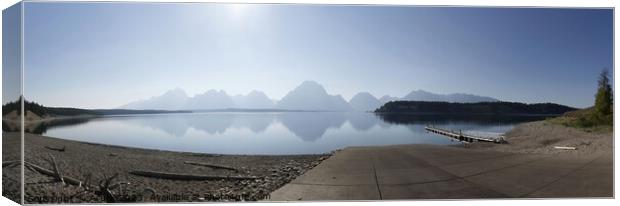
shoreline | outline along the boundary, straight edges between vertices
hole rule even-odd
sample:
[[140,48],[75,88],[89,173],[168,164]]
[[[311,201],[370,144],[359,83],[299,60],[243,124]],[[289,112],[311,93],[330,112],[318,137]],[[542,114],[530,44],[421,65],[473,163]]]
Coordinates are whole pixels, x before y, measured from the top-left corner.
[[[76,115],[74,116],[50,116],[42,118],[37,116],[31,119],[28,118],[24,119],[24,126],[25,132],[29,132],[36,131],[38,128],[47,126],[49,124],[68,122],[75,121],[86,121],[97,118],[103,117],[104,116],[92,115]],[[19,126],[21,122],[19,119],[12,118],[2,118],[3,126],[3,132],[11,133],[9,132],[15,132],[19,131],[18,125]],[[35,114],[33,114],[28,117],[31,117]]]
[[218,153],[196,152],[190,152],[170,150],[149,148],[144,148],[128,146],[117,145],[101,143],[74,140],[48,136],[38,134],[26,133],[26,135],[34,135],[46,138],[54,139],[57,141],[65,141],[74,143],[79,144],[83,144],[90,145],[98,147],[111,148],[131,150],[138,151],[150,152],[175,153],[192,156],[212,156],[216,157],[223,156],[255,156],[259,157],[286,156],[311,156],[318,155],[316,156],[328,155],[328,156],[332,153],[340,149],[324,153],[310,154],[230,154]]
[[[53,155],[63,175],[83,181],[93,178],[95,182],[118,173],[116,181],[128,183],[113,194],[118,198],[117,202],[140,202],[161,201],[170,202],[264,200],[269,198],[270,193],[292,181],[330,157],[336,150],[328,154],[258,155],[249,154],[239,155],[167,151],[68,140],[25,133],[26,157],[25,161],[51,170],[53,166],[49,160]],[[520,124],[505,134],[509,144],[499,144],[479,142],[459,145],[445,145],[444,148],[457,148],[475,151],[491,151],[518,154],[559,154],[568,158],[575,158],[580,155],[587,154],[611,155],[613,151],[613,133],[592,133],[543,121],[537,121]],[[26,203],[83,202],[106,202],[105,198],[95,192],[87,192],[77,195],[82,189],[75,186],[63,186],[48,175],[44,175],[36,171],[26,170],[25,189]],[[136,170],[141,170],[188,174],[211,175],[231,177],[243,176],[258,177],[250,180],[204,180],[198,181],[172,180],[139,176],[130,174]],[[16,147],[10,146],[19,142],[15,140],[19,133],[3,133],[3,162],[15,159]],[[218,168],[210,168],[199,165],[205,163],[235,168],[235,171]],[[576,150],[555,150],[552,146],[575,146]],[[5,173],[18,172],[17,167],[4,167]],[[3,181],[10,187],[19,186],[15,182]],[[64,151],[55,150],[60,148]]]
[[[162,202],[217,201],[254,201],[268,198],[269,194],[315,166],[330,156],[330,154],[300,155],[235,155],[166,151],[82,142],[55,138],[25,133],[25,162],[52,171],[55,166],[49,162],[52,156],[64,178],[77,180],[92,186],[89,191],[84,191],[84,187],[80,187],[55,181],[53,176],[43,174],[37,171],[25,169],[25,195],[26,203],[91,202],[110,202],[99,194],[97,182],[118,175],[113,181],[123,183],[120,187],[111,190],[117,202]],[[217,177],[217,179],[199,180],[176,180],[139,176],[131,173],[137,171],[153,171],[167,173]],[[19,133],[3,133],[3,162],[19,159],[19,151],[15,144],[19,144]],[[19,166],[3,167],[3,181],[6,191],[19,186],[14,176],[19,174]],[[235,179],[235,177],[253,177],[248,179]],[[203,165],[222,166],[222,168]]]

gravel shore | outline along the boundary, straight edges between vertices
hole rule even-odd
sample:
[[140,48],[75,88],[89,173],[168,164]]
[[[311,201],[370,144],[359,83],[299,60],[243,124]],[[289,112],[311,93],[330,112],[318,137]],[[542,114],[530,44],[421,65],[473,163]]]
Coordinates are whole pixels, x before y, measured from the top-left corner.
[[[53,157],[62,176],[77,179],[93,186],[88,192],[81,187],[60,183],[52,177],[29,169],[25,169],[25,203],[82,202],[106,202],[106,193],[100,186],[105,184],[105,179],[111,179],[110,185],[117,185],[110,189],[113,199],[117,202],[155,201],[172,202],[203,201],[238,201],[247,200],[252,201],[264,199],[270,193],[317,165],[323,160],[329,157],[329,154],[317,155],[222,155],[163,151],[94,144],[60,139],[31,134],[25,134],[25,162],[54,171],[53,163],[49,160]],[[217,180],[175,180],[138,176],[129,173],[136,170],[165,172],[169,173],[231,177],[255,177],[255,179],[235,180],[226,178]],[[10,150],[18,145],[20,141],[3,141],[3,149],[9,149],[3,155],[3,162],[19,156],[12,155]],[[185,162],[193,162],[231,167],[238,170],[216,168],[189,164]],[[19,173],[18,166],[3,168],[6,173]],[[3,133],[3,140],[18,136],[18,133]],[[64,148],[64,151],[53,150]]]
[[[11,167],[5,167],[3,164],[2,173],[2,195],[13,201],[18,202],[20,201],[21,196],[19,192],[20,191],[21,179],[20,175],[21,175],[20,167],[16,165],[17,166]],[[14,160],[19,160],[21,154],[20,149],[20,139],[18,133],[13,133],[9,135],[8,133],[2,133],[2,161],[4,162]]]

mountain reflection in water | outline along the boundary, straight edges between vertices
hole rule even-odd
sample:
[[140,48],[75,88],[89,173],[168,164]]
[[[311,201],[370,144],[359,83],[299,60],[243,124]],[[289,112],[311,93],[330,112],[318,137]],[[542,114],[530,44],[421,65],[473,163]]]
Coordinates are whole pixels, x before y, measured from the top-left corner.
[[[432,125],[454,129],[475,130],[493,132],[505,132],[517,123],[544,119],[544,116],[500,116],[482,115],[474,116],[393,114],[385,115],[371,113],[315,112],[246,113],[211,112],[206,113],[108,116],[91,119],[59,122],[47,122],[36,127],[31,132],[55,137],[99,143],[182,151],[223,153],[262,154],[321,153],[348,146],[400,144],[451,144],[455,143],[444,138],[424,132],[424,125]],[[216,147],[218,145],[229,149]]]

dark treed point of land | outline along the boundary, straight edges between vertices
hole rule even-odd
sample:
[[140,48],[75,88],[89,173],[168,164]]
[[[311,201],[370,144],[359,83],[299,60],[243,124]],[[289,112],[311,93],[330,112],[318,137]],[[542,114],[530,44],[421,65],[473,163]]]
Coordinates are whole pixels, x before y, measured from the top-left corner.
[[503,115],[559,115],[571,111],[578,110],[574,108],[558,104],[550,103],[545,103],[529,104],[513,102],[490,102],[468,103],[433,102],[419,101],[393,101],[387,103],[374,111],[377,113],[406,113],[429,114],[480,114]]
[[[44,106],[35,102],[24,100],[24,111],[30,111],[26,113],[25,116],[28,116],[29,112],[36,115],[40,117],[61,116],[67,116],[90,115],[96,116],[97,115],[118,115],[141,114],[149,114],[172,113],[189,113],[192,111],[182,110],[141,110],[119,109],[85,109],[65,107],[50,107]],[[20,114],[20,106],[21,96],[20,99],[13,102],[9,102],[3,105],[3,116],[9,115],[12,112],[16,112],[16,114]]]

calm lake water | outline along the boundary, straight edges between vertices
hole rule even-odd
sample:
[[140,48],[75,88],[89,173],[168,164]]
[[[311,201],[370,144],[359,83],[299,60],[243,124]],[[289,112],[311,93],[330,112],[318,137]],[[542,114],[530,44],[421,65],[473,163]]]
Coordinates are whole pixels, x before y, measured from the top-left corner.
[[371,113],[307,112],[260,113],[225,113],[198,113],[143,115],[109,116],[46,127],[39,132],[47,136],[96,143],[162,150],[208,153],[233,154],[311,154],[324,153],[349,146],[361,146],[407,144],[459,144],[449,138],[425,132],[424,126],[429,125],[457,130],[491,132],[503,133],[511,129],[518,123],[542,119],[545,117],[519,116],[456,116],[434,115],[378,115]]

